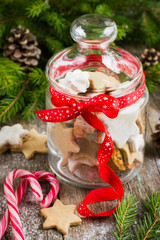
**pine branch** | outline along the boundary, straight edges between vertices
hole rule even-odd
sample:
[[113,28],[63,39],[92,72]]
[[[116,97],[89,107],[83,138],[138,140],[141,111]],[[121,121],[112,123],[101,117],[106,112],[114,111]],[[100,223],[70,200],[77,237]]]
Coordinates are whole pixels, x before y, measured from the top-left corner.
[[144,68],[146,75],[146,83],[149,91],[152,92],[157,89],[157,87],[160,82],[160,63],[158,63],[158,64],[151,67],[147,67],[147,69],[145,65],[144,64]]
[[136,216],[138,213],[137,208],[138,210],[137,203],[137,198],[132,196],[130,193],[127,198],[126,194],[124,197],[124,198],[120,204],[115,214],[114,213],[117,222],[116,231],[115,233],[114,231],[114,235],[117,240],[125,240],[132,239],[132,235],[130,231],[128,231],[135,222],[136,220]]
[[146,214],[142,222],[141,220],[139,224],[135,233],[136,235],[136,239],[139,240],[154,239],[158,239],[160,236],[160,191],[157,193],[155,193],[150,196],[152,197],[147,196],[147,198],[144,202],[144,204],[146,208],[145,213],[146,211]]
[[49,49],[50,50],[54,53],[58,52],[62,49],[63,49],[64,46],[63,46],[62,42],[61,42],[57,40],[52,37],[48,36],[45,36],[45,39],[47,46]]
[[27,12],[27,15],[30,17],[37,17],[43,12],[50,8],[49,3],[48,5],[48,1],[36,0],[38,1],[33,2],[31,5],[26,8]]
[[28,103],[27,105],[22,112],[22,118],[25,119],[30,120],[30,119],[35,117],[35,113],[34,112],[35,110],[39,110],[45,107],[44,104],[44,99],[45,91],[40,91],[32,92],[34,91],[29,91],[25,93],[25,98],[28,99]]
[[29,79],[30,79],[30,83],[34,85],[36,87],[38,87],[38,89],[43,90],[45,91],[48,85],[48,84],[45,73],[39,68],[34,69],[32,72],[31,71],[28,75]]
[[143,220],[140,220],[135,227],[136,227],[134,234],[131,234],[131,229],[132,225],[135,225],[136,219],[136,215],[138,215],[138,207],[136,207],[137,203],[137,199],[130,194],[129,193],[128,197],[124,196],[124,198],[120,204],[115,214],[116,222],[117,220],[116,232],[114,232],[114,235],[117,240],[144,240],[153,239],[151,240],[159,239],[160,235],[160,191],[153,194],[149,197],[148,195],[145,201],[143,202],[145,207],[145,214]]
[[104,3],[97,5],[95,11],[95,13],[106,15],[111,18],[112,18],[114,14],[113,15],[113,10],[109,7],[110,6]]
[[7,94],[10,95],[10,94],[14,94],[19,90],[21,86],[25,81],[25,74],[22,68],[17,64],[12,61],[9,60],[5,58],[0,58],[0,96],[3,96]]
[[155,218],[157,215],[158,212],[159,214],[160,210],[160,191],[158,192],[153,194],[149,197],[147,194],[147,198],[144,202],[145,207],[147,212],[151,212]]
[[16,93],[21,86],[21,85],[25,83],[24,81],[18,81],[18,82],[7,84],[9,85],[0,87],[0,96],[9,95],[12,93],[12,94]]
[[17,95],[11,95],[7,98],[1,99],[0,102],[0,122],[3,123],[8,119],[10,122],[11,118],[11,117],[15,116],[25,105],[23,96],[22,95],[26,87],[26,85],[24,85],[24,86]]
[[46,20],[49,26],[53,27],[53,28],[57,33],[62,35],[63,32],[66,27],[67,24],[64,18],[59,15],[59,14],[55,12],[50,12],[52,13],[48,13],[46,16]]

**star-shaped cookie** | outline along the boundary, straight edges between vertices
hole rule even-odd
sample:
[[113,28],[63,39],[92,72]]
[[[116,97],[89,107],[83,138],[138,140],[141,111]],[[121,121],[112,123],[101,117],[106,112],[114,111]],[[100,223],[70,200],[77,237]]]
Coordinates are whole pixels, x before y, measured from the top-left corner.
[[29,135],[29,131],[23,128],[21,124],[16,124],[12,126],[6,126],[2,127],[2,128],[0,132],[0,151],[1,153],[7,150],[12,146],[16,148],[21,146],[23,142],[23,140],[27,138]]
[[52,207],[48,208],[41,209],[41,213],[46,219],[44,223],[43,224],[43,228],[46,229],[55,228],[64,234],[67,234],[68,232],[69,227],[72,225],[79,225],[82,221],[79,217],[74,214],[76,210],[76,205],[64,205],[61,201],[57,199]]
[[114,76],[108,75],[102,72],[98,71],[94,72],[89,72],[89,74],[90,88],[92,92],[105,92],[107,90],[113,90],[118,89],[116,88],[120,85],[120,81],[116,78]]
[[138,117],[139,108],[140,106],[138,102],[137,103],[130,105],[132,106],[127,107],[119,112],[119,114],[116,118],[112,119],[109,118],[102,113],[97,113],[97,116],[100,120],[105,126],[107,128],[111,135],[112,139],[115,143],[118,148],[122,148],[130,137],[139,134],[139,129],[136,123],[136,121]]
[[74,173],[77,168],[79,168],[83,163],[83,165],[87,165],[91,167],[95,166],[95,164],[86,158],[81,158],[76,160],[69,158],[68,161],[68,168],[71,173]]
[[63,123],[56,123],[56,126],[52,128],[52,136],[54,145],[59,149],[62,154],[63,157],[61,165],[64,166],[68,163],[68,159],[71,153],[76,153],[80,151],[80,148],[75,141],[74,138],[73,128],[69,128]]
[[143,162],[143,159],[142,152],[130,152],[130,150],[128,144],[126,144],[119,150],[122,152],[124,160],[124,162],[126,165],[130,165],[133,164],[134,160],[136,160],[140,162]]
[[73,153],[72,155],[72,159],[76,160],[79,159],[87,159],[93,163],[94,165],[98,165],[97,158],[97,153],[99,149],[100,145],[96,143],[93,141],[89,140],[86,138],[80,138],[78,139],[77,140],[77,141],[80,147],[80,149],[79,153]]
[[46,145],[47,143],[47,135],[39,134],[35,129],[31,129],[29,133],[30,134],[27,140],[24,142],[23,143],[21,147],[17,149],[18,148],[11,148],[11,151],[16,152],[22,152],[25,156],[28,160],[29,159],[34,156],[35,153],[41,153],[43,154],[48,153],[48,149]]

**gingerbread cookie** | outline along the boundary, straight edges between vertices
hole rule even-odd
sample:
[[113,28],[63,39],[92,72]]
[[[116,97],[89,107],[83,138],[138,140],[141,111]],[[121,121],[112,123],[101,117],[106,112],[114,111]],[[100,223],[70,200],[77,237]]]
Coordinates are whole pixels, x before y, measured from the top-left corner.
[[70,158],[68,160],[68,168],[71,173],[74,173],[76,170],[77,169],[83,164],[84,165],[88,165],[86,166],[92,167],[96,165],[89,160],[85,158],[81,158],[76,160],[74,160]]
[[136,121],[136,123],[139,128],[140,134],[144,134],[145,132],[145,125],[143,124],[141,110],[138,115],[138,117]]
[[76,140],[78,141],[77,142],[80,148],[80,149],[79,153],[73,153],[72,155],[72,159],[76,159],[74,160],[81,159],[87,159],[91,161],[94,165],[98,165],[97,160],[97,153],[99,149],[100,145],[99,145],[92,141],[84,138],[80,138]]
[[106,73],[100,72],[96,71],[98,72],[89,72],[89,77],[90,85],[89,90],[90,88],[91,92],[100,92],[98,93],[103,92],[101,93],[108,91],[112,91],[116,89],[117,89],[117,88],[120,84],[120,83],[115,77],[104,74]]
[[48,149],[46,145],[47,143],[47,136],[45,135],[39,134],[35,129],[31,129],[29,133],[30,134],[27,140],[23,143],[21,147],[17,149],[12,147],[11,150],[11,151],[16,152],[22,152],[25,156],[28,160],[29,159],[34,156],[35,153],[41,153],[43,154],[48,153]]
[[137,161],[136,158],[132,164],[127,165],[127,169],[132,169],[138,166],[139,165],[139,161]]
[[2,127],[2,128],[0,132],[0,151],[1,153],[7,150],[11,147],[17,148],[21,147],[24,140],[27,139],[29,135],[29,131],[24,129],[23,128],[21,124],[16,124],[12,126],[6,126]]
[[75,121],[74,124],[74,135],[78,138],[83,138],[87,136],[87,134],[93,134],[93,133],[95,129],[96,128],[94,128],[85,121],[82,117],[83,116],[78,116]]
[[110,69],[106,67],[107,68],[100,67],[95,71],[97,72],[101,72],[107,75],[108,76],[114,77],[120,84],[120,80],[118,76],[115,72]]
[[55,127],[52,128],[52,136],[54,145],[57,147],[62,154],[63,157],[61,165],[64,166],[67,164],[68,160],[69,157],[72,152],[74,153],[78,153],[80,151],[80,147],[77,144],[74,139],[73,128],[69,128],[63,123],[56,123]]
[[122,153],[125,165],[126,165],[127,168],[128,165],[132,165],[135,159],[139,162],[143,162],[142,152],[141,154],[141,152],[134,152],[132,153],[130,152],[128,144],[125,144],[120,150]]
[[74,214],[76,210],[76,205],[63,205],[63,203],[59,200],[57,199],[52,207],[48,208],[41,209],[41,213],[46,219],[43,225],[43,228],[46,229],[55,228],[64,234],[67,234],[68,232],[69,227],[72,225],[79,225],[82,221],[78,216]]

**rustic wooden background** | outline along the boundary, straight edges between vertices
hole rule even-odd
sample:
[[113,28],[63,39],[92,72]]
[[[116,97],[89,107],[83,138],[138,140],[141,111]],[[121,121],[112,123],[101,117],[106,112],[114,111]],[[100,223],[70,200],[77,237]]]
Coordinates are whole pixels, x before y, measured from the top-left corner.
[[[116,223],[113,215],[109,217],[99,218],[83,218],[83,223],[78,226],[73,226],[69,228],[68,236],[64,236],[55,229],[47,230],[42,229],[43,220],[44,220],[40,213],[40,208],[37,202],[36,204],[32,195],[31,189],[28,189],[22,201],[19,206],[23,228],[25,236],[25,240],[60,240],[64,239],[71,240],[110,240],[114,239],[113,233]],[[141,171],[140,174],[131,181],[123,186],[126,193],[131,192],[137,196],[141,202],[145,192],[149,194],[160,189],[160,151],[152,144],[150,135],[154,130],[154,125],[158,122],[160,115],[160,89],[153,94],[150,95],[148,106],[148,110],[146,126],[146,139],[145,162]],[[47,158],[47,155],[37,155],[30,160],[26,160],[22,153],[11,153],[9,151],[0,155],[0,219],[4,213],[7,206],[6,203],[3,191],[3,186],[6,175],[11,171],[15,169],[25,169],[32,172],[40,170],[50,171]],[[89,191],[89,190],[73,186],[61,181],[58,179],[60,182],[60,189],[58,197],[64,204],[75,204],[78,206]],[[24,127],[28,128],[35,127],[39,132],[44,133],[46,125],[37,119],[29,124],[23,123]],[[14,239],[12,234],[11,225],[1,240],[10,240]],[[42,181],[42,188],[45,194],[48,192],[50,187],[48,183]],[[19,182],[15,181],[15,188]],[[95,205],[95,211],[99,208]],[[14,120],[16,123],[18,120]]]

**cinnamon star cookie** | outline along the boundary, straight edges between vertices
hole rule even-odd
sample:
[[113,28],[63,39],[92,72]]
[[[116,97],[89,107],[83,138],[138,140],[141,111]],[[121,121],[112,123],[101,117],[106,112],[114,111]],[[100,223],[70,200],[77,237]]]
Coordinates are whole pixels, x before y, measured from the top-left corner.
[[79,159],[87,159],[93,163],[94,165],[98,165],[97,158],[97,153],[99,149],[100,145],[98,144],[93,141],[91,141],[86,138],[79,138],[78,140],[77,138],[77,142],[80,148],[80,149],[79,153],[73,153],[72,155],[72,159],[76,160]]
[[23,142],[29,135],[29,131],[23,128],[21,124],[16,124],[12,126],[5,126],[1,128],[0,133],[0,151],[1,153],[7,150],[11,147],[13,147],[17,148],[21,147]]
[[39,134],[35,129],[31,129],[29,133],[30,133],[30,135],[27,140],[23,143],[21,147],[17,149],[18,148],[11,148],[11,151],[16,152],[22,152],[25,156],[28,160],[29,159],[34,156],[35,153],[41,153],[43,154],[48,153],[48,149],[46,145],[47,143],[47,136],[42,134]]
[[46,229],[55,228],[64,234],[67,234],[68,232],[69,227],[72,225],[79,225],[82,221],[78,216],[74,214],[76,210],[76,205],[63,205],[63,203],[59,200],[57,199],[52,207],[48,208],[41,209],[41,213],[46,219],[43,225],[43,228]]
[[55,127],[52,128],[52,136],[54,145],[58,148],[61,153],[63,157],[61,165],[64,166],[68,163],[68,159],[71,153],[78,153],[80,150],[80,148],[75,141],[74,138],[73,128],[69,128],[63,123],[56,123]]

